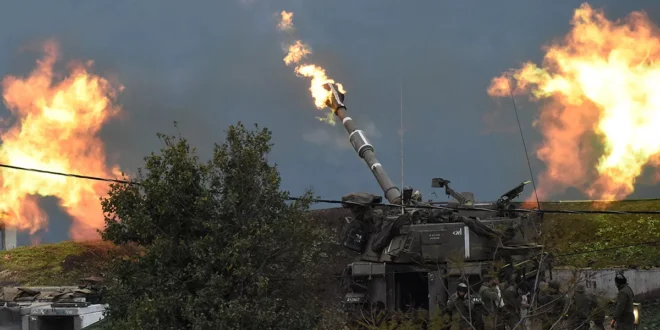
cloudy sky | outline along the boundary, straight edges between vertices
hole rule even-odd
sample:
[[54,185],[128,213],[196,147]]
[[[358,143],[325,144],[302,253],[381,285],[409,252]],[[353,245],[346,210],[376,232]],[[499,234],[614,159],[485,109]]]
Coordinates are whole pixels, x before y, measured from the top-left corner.
[[[538,62],[542,57],[541,45],[568,32],[570,17],[580,1],[448,1],[338,0],[330,1],[268,0],[176,1],[172,0],[112,1],[41,1],[4,2],[0,14],[0,75],[29,73],[38,54],[20,52],[26,45],[51,37],[58,39],[65,57],[95,60],[97,73],[116,75],[126,88],[120,100],[126,118],[109,122],[102,133],[109,156],[129,171],[141,166],[143,157],[159,148],[156,132],[174,133],[174,121],[203,155],[208,155],[214,142],[222,142],[225,127],[240,120],[246,123],[256,122],[273,130],[276,146],[272,159],[279,164],[285,188],[296,195],[311,187],[324,198],[339,198],[350,191],[379,191],[379,187],[364,163],[352,152],[343,127],[326,125],[314,119],[317,114],[307,90],[309,81],[297,77],[282,61],[283,34],[275,29],[277,11],[293,11],[298,35],[315,51],[311,58],[347,87],[349,111],[370,137],[380,159],[394,181],[400,183],[399,118],[399,85],[403,81],[405,148],[405,181],[431,198],[431,177],[449,178],[458,191],[473,191],[478,199],[491,200],[530,176],[510,100],[493,101],[485,92],[491,78],[527,60]],[[608,18],[620,18],[634,10],[645,9],[656,22],[660,16],[660,4],[655,1],[608,1],[590,1],[591,6],[605,9]],[[55,200],[43,201],[51,216],[51,228],[43,237],[43,242],[65,239],[69,222],[57,209]],[[537,106],[520,99],[521,122],[530,147],[539,142],[539,135],[532,126]],[[556,198],[580,198],[579,194],[570,191]],[[532,156],[533,169],[538,172],[544,166]],[[496,113],[498,117],[484,122],[484,116]],[[642,187],[640,191],[650,194],[653,190]]]

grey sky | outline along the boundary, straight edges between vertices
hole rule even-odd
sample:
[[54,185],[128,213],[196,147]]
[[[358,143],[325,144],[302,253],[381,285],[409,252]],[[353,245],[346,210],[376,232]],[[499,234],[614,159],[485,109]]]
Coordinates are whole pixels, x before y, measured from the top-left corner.
[[[109,122],[102,134],[111,160],[115,158],[124,169],[136,170],[145,155],[160,148],[155,132],[174,133],[172,122],[178,120],[181,132],[206,156],[215,142],[221,142],[225,128],[239,120],[269,127],[273,132],[276,145],[272,160],[278,163],[286,188],[296,195],[311,187],[324,198],[337,198],[351,191],[381,191],[367,168],[349,147],[342,126],[331,127],[314,119],[317,114],[307,90],[309,81],[298,77],[282,62],[284,35],[275,29],[275,13],[284,10],[293,11],[297,34],[314,49],[310,60],[325,67],[329,75],[345,85],[350,114],[369,135],[383,164],[395,182],[400,182],[399,125],[399,80],[404,82],[406,183],[422,190],[430,198],[430,178],[440,176],[451,180],[457,191],[473,191],[478,199],[491,200],[529,176],[510,100],[494,101],[485,92],[491,78],[527,60],[540,61],[542,54],[539,46],[569,31],[569,20],[580,1],[430,1],[336,0],[332,1],[270,0],[177,1],[169,0],[62,1],[6,1],[0,11],[0,75],[28,73],[39,54],[18,52],[25,45],[54,36],[61,43],[64,57],[95,60],[97,73],[114,73],[126,87],[120,99],[126,118]],[[660,13],[657,1],[608,1],[590,1],[592,7],[605,8],[608,18],[621,18],[633,10],[646,9],[653,19]],[[44,203],[51,216],[51,229],[43,235],[43,242],[64,239],[69,223],[51,200]],[[540,140],[531,124],[536,113],[536,105],[520,101],[521,122],[530,146]],[[499,115],[496,127],[484,125],[483,116],[496,111]],[[556,198],[581,198],[580,193],[570,191]],[[647,197],[655,192],[646,186],[641,189]],[[532,157],[536,173],[543,165]]]

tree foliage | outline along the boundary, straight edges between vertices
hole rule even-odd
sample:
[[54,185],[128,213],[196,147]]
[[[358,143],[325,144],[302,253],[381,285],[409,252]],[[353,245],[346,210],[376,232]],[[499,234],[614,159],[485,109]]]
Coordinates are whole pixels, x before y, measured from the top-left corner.
[[164,145],[160,154],[153,153],[145,159],[144,169],[139,170],[134,184],[114,184],[102,203],[107,225],[101,237],[117,244],[135,243],[146,248],[140,257],[117,260],[111,267],[107,299],[110,306],[108,317],[115,328],[128,329],[312,329],[319,311],[309,289],[314,283],[323,232],[306,213],[312,197],[309,191],[300,201],[288,202],[289,193],[280,190],[280,177],[275,165],[268,164],[268,156],[272,147],[270,131],[257,127],[252,132],[239,123],[227,130],[225,143],[215,146],[212,159],[201,162],[193,149],[183,137],[158,135]]
[[[659,241],[660,217],[655,215],[575,214],[553,214],[545,216],[543,231],[544,242],[549,250],[561,256],[558,260],[559,264],[583,267],[588,266],[597,268],[617,266],[628,267],[635,267],[656,266],[660,265],[660,244],[642,244],[648,242]],[[660,202],[656,200],[638,200],[636,201],[623,201],[604,203],[563,203],[556,205],[544,205],[544,209],[585,210],[597,210],[602,209],[626,211],[634,211],[657,210]],[[596,251],[591,253],[581,253],[586,251]]]

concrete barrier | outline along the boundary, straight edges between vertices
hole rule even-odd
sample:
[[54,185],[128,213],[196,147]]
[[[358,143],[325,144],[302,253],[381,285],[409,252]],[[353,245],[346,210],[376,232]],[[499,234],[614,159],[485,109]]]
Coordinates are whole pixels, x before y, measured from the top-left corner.
[[587,292],[599,295],[608,298],[614,299],[618,291],[615,285],[614,280],[616,273],[622,271],[635,295],[635,300],[639,301],[648,298],[654,298],[660,296],[660,268],[655,268],[643,270],[627,269],[583,269],[557,268],[553,270],[553,277],[561,283],[574,283],[577,279],[580,284],[584,284]]
[[0,228],[0,238],[2,242],[0,246],[0,250],[10,250],[16,248],[17,244],[17,233],[16,228],[10,227],[4,227],[4,226]]

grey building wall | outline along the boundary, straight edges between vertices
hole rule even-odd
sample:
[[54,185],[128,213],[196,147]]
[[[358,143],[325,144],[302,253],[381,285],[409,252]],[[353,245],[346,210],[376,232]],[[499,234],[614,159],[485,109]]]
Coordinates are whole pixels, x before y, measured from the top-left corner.
[[617,272],[622,270],[631,288],[635,294],[637,300],[649,297],[660,296],[660,268],[654,268],[643,270],[625,269],[580,269],[558,268],[553,270],[553,277],[563,283],[573,283],[577,279],[580,283],[585,285],[587,292],[597,294],[609,298],[615,298],[618,291],[614,282],[614,278]]

